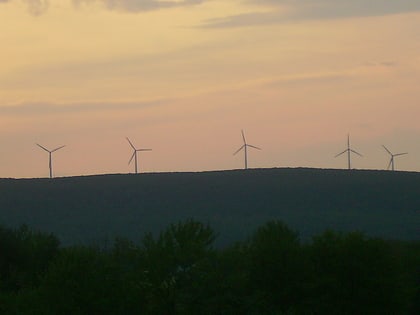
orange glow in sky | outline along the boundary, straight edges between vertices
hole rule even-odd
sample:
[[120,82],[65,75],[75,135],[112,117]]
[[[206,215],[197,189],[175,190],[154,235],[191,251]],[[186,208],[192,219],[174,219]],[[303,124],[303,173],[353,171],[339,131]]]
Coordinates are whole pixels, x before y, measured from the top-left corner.
[[394,161],[397,170],[420,171],[420,0],[378,0],[368,6],[365,0],[326,0],[318,3],[306,0],[183,0],[175,1],[137,0],[0,0],[0,146],[0,177],[48,177],[48,156],[35,143],[51,148],[67,145],[54,154],[54,176],[133,172],[134,166],[127,164],[132,152],[125,138],[127,136],[138,146],[154,150],[138,154],[140,172],[199,171],[243,168],[243,155],[232,155],[242,145],[241,128],[245,131],[249,143],[261,147],[262,151],[249,151],[249,167],[300,167],[347,168],[345,156],[333,157],[346,148],[349,132],[353,148],[363,154],[364,158],[354,157],[353,166],[359,169],[385,169],[390,159],[382,144],[395,153],[410,152]]

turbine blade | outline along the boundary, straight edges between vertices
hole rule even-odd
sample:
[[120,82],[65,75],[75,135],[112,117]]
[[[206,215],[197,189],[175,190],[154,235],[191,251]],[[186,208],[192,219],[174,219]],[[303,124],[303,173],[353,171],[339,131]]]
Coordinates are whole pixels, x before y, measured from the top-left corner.
[[247,144],[248,147],[251,147],[259,150],[263,150],[261,148],[251,145]]
[[235,155],[242,150],[245,146],[245,144],[242,146],[236,151],[235,152],[233,155]]
[[132,143],[127,136],[126,138],[130,145],[135,151],[136,149]]
[[51,153],[56,151],[66,146],[64,145],[62,146],[61,146],[51,151]]
[[152,149],[136,149],[136,151],[139,151],[137,152],[142,151],[152,151]]
[[136,151],[134,151],[128,163],[129,165],[135,156],[136,152]]
[[246,144],[246,140],[245,137],[244,132],[245,131],[241,130],[242,135],[244,144]]
[[394,155],[383,145],[382,145],[385,150],[391,155]]
[[334,156],[337,157],[347,152],[349,150],[347,149],[342,152]]
[[394,157],[397,156],[405,155],[409,153],[407,152],[403,153],[394,154]]
[[37,143],[35,144],[47,152],[51,152],[50,151],[41,145]]
[[350,149],[351,152],[356,154],[360,156],[361,157],[363,157],[363,155],[352,149]]

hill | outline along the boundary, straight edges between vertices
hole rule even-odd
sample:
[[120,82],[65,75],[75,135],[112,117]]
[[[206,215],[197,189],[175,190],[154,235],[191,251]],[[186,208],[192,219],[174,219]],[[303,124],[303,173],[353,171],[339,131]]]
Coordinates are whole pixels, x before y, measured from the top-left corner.
[[404,240],[420,239],[419,225],[420,219],[420,173],[359,170],[294,169],[276,168],[192,173],[165,173],[104,175],[47,179],[0,179],[0,226],[13,227],[25,224],[32,228],[54,233],[66,245],[78,243],[100,243],[118,236],[127,237],[137,242],[148,231],[156,233],[172,223],[191,218],[210,224],[219,234],[217,244],[221,245],[242,239],[260,225],[270,219],[279,219],[300,233],[303,240],[328,228],[341,231],[360,230],[371,236]]

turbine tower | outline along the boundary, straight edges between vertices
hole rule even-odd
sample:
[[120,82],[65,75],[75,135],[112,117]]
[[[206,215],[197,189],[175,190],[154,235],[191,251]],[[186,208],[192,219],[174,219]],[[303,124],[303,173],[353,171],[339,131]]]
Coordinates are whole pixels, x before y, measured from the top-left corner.
[[135,172],[137,175],[138,171],[138,165],[137,152],[146,151],[152,151],[152,149],[137,149],[132,143],[127,136],[126,138],[133,150],[133,153],[128,163],[129,165],[133,159],[134,157],[135,165]]
[[392,171],[396,170],[394,168],[394,157],[408,154],[408,152],[403,153],[399,153],[395,154],[391,153],[389,149],[388,149],[383,145],[382,145],[383,147],[389,154],[391,156],[390,161],[387,168],[389,170],[391,166]]
[[49,150],[44,147],[41,145],[37,143],[35,144],[40,147],[42,149],[49,153],[49,178],[51,178],[53,177],[52,162],[52,153],[66,146],[64,145],[59,147],[52,150]]
[[350,171],[351,167],[351,153],[353,153],[359,155],[361,158],[362,156],[362,155],[354,150],[350,148],[350,138],[348,134],[347,143],[347,149],[340,153],[335,156],[336,157],[337,157],[345,153],[347,153],[348,163],[348,168]]
[[245,136],[243,130],[241,130],[242,134],[243,142],[244,144],[232,155],[235,155],[243,149],[244,150],[245,168],[246,169],[248,168],[248,164],[247,151],[248,147],[249,147],[260,150],[262,149],[255,146],[251,145],[246,142]]

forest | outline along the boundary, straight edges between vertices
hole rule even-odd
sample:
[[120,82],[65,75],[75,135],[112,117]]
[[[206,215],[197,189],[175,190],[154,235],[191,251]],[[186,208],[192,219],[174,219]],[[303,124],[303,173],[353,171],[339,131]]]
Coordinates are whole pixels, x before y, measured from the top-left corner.
[[367,236],[360,232],[342,232],[326,230],[313,236],[310,240],[303,241],[298,233],[279,220],[271,220],[259,225],[244,239],[224,247],[214,246],[219,235],[210,226],[192,218],[170,224],[158,234],[146,233],[138,243],[121,236],[100,245],[62,245],[55,235],[33,229],[24,225],[17,228],[0,227],[0,313],[14,315],[58,315],[71,314],[75,315],[186,314],[248,314],[252,315],[299,314],[420,314],[420,242],[415,240],[392,241]]

